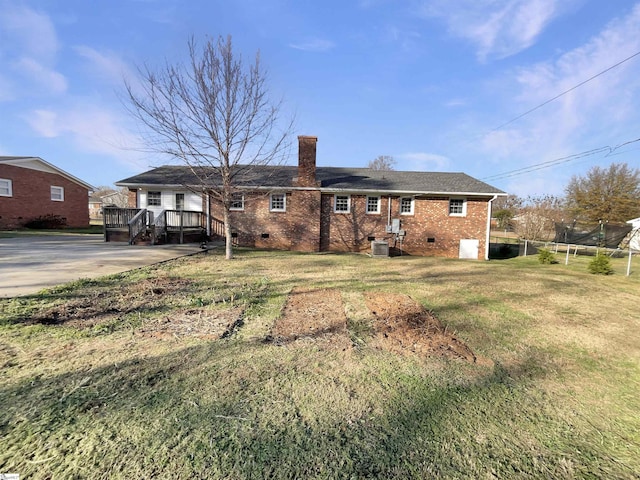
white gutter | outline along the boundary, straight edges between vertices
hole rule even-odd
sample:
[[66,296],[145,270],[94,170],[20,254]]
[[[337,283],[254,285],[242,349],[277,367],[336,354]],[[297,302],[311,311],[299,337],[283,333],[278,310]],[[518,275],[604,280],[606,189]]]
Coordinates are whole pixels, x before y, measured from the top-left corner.
[[[440,196],[444,197],[457,196],[475,197],[500,196],[507,196],[507,193],[483,192],[449,191],[420,191],[373,189],[334,188],[328,187],[298,187],[282,185],[283,186],[247,186],[239,185],[234,188],[244,191],[320,191],[321,193],[336,194],[360,194],[410,196]],[[116,186],[151,189],[152,188],[196,188],[199,186],[192,186],[181,184],[144,184],[124,183],[116,182]],[[219,184],[211,188],[221,187]]]
[[492,202],[497,199],[499,195],[494,195],[492,199],[488,201],[487,220],[486,238],[485,245],[485,260],[489,260],[489,244],[490,240],[491,222]]
[[210,197],[208,193],[204,192],[204,194],[206,201],[206,205],[207,231],[207,237],[210,238],[211,236],[211,208]]

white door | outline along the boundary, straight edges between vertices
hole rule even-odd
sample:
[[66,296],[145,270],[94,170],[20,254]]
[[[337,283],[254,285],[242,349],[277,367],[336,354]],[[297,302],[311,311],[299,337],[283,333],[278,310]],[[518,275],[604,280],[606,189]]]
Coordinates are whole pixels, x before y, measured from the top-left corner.
[[479,240],[475,239],[460,239],[459,256],[460,259],[478,259],[479,245]]

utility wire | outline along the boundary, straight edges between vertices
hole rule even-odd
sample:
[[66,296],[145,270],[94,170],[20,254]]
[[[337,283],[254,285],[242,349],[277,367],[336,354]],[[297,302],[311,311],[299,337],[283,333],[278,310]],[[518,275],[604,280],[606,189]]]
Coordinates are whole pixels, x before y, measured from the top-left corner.
[[640,137],[620,144],[614,147],[607,146],[551,160],[521,168],[505,172],[482,178],[482,180],[497,180],[521,175],[535,171],[548,168],[573,161],[582,158],[602,153],[607,152],[604,158],[614,155],[617,150],[627,145],[640,142]]
[[640,55],[640,50],[632,55],[613,65],[565,91],[531,109],[487,132],[487,134],[492,133],[516,121],[548,104],[566,94],[582,86],[607,72]]

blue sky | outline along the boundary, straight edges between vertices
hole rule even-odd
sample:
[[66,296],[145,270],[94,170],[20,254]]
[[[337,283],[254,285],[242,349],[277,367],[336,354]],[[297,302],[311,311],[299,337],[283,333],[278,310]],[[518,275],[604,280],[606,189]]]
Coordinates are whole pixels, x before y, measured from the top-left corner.
[[[168,161],[140,151],[139,129],[122,104],[123,78],[135,79],[138,64],[157,69],[186,59],[188,39],[232,35],[236,52],[250,62],[258,50],[269,75],[269,88],[274,98],[284,98],[286,115],[295,115],[294,135],[317,135],[319,165],[363,167],[378,155],[393,155],[400,170],[464,172],[516,195],[561,194],[573,174],[585,174],[589,168],[622,161],[639,168],[640,142],[624,144],[640,138],[640,55],[597,75],[640,51],[640,1],[564,0],[231,0],[39,0],[0,0],[0,155],[39,156],[95,186],[108,184]],[[543,103],[595,76],[599,75],[548,104]],[[498,174],[525,168],[516,175],[493,177]],[[294,147],[290,163],[296,162]]]

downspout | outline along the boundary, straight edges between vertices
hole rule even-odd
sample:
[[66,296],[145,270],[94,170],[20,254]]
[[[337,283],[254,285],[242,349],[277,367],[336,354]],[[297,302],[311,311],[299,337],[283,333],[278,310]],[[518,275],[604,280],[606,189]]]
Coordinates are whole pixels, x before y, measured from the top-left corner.
[[388,218],[387,225],[391,225],[391,204],[392,198],[390,195],[388,198]]
[[486,234],[485,245],[485,260],[489,260],[489,246],[490,238],[491,222],[492,202],[498,198],[498,195],[494,195],[492,199],[488,201],[487,220]]
[[205,191],[204,195],[206,200],[206,220],[207,218],[206,226],[207,238],[211,238],[211,211],[210,198],[209,194]]

